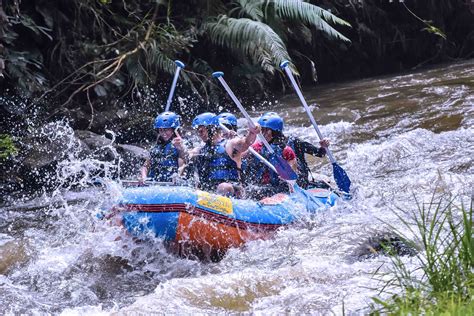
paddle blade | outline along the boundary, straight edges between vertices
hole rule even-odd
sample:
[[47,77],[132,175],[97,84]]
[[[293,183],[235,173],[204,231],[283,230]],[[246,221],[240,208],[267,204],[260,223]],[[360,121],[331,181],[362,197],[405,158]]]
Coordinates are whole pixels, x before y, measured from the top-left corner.
[[349,193],[350,189],[351,182],[347,174],[344,169],[335,162],[331,165],[333,165],[333,175],[336,183],[339,189],[344,192]]
[[297,176],[296,172],[295,172],[284,158],[275,154],[274,154],[269,157],[269,159],[270,163],[274,166],[278,173],[278,174],[282,179],[287,180],[296,180]]

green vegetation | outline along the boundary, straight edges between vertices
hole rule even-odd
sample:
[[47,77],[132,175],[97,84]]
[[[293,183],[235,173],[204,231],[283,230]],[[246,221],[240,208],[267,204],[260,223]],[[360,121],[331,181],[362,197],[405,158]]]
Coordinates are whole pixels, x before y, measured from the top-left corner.
[[442,39],[446,40],[447,38],[446,34],[438,28],[433,25],[432,26],[432,21],[424,20],[422,19],[414,13],[407,7],[405,3],[403,3],[404,7],[406,8],[408,12],[421,22],[427,26],[421,30],[426,31],[441,37]]
[[[185,79],[194,91],[206,97],[213,86],[207,75],[214,70],[224,70],[237,80],[244,78],[249,81],[248,86],[260,89],[264,86],[280,84],[273,74],[279,72],[278,65],[283,59],[293,60],[300,70],[304,70],[303,78],[316,81],[316,67],[329,78],[336,68],[345,70],[338,75],[345,76],[350,73],[363,74],[370,68],[389,70],[402,52],[413,61],[401,61],[407,65],[414,65],[431,57],[462,56],[472,46],[472,16],[465,2],[458,0],[443,0],[420,4],[414,3],[359,1],[344,0],[339,2],[287,0],[201,0],[179,1],[165,0],[131,1],[93,0],[36,1],[0,1],[0,75],[5,77],[10,87],[17,87],[35,96],[49,93],[67,103],[77,99],[81,100],[100,98],[107,96],[128,96],[139,88],[160,82],[174,71],[173,59],[182,59],[186,64]],[[445,51],[447,43],[437,43],[432,35],[425,36],[420,31],[423,26],[431,33],[450,40],[450,49]]]
[[[130,1],[102,0],[34,0],[30,1],[0,1],[0,94],[8,98],[19,96],[28,104],[32,103],[49,119],[68,118],[74,128],[101,131],[106,123],[116,127],[118,118],[111,114],[126,109],[131,117],[157,111],[156,100],[166,93],[171,77],[175,70],[174,59],[182,60],[186,65],[180,80],[180,94],[193,97],[193,111],[217,109],[223,91],[209,75],[220,69],[238,93],[258,102],[273,92],[285,90],[286,78],[278,67],[283,58],[292,61],[293,69],[303,83],[328,82],[398,71],[431,63],[471,57],[474,51],[474,15],[469,4],[461,0],[444,0],[424,2],[373,1],[273,0],[194,0],[184,1],[162,0]],[[6,121],[13,124],[23,121],[25,112],[8,110]]]
[[0,161],[2,161],[12,156],[16,155],[18,151],[10,135],[2,134],[0,134]]
[[[85,94],[89,100],[91,91],[96,98],[111,95],[123,95],[147,84],[164,80],[157,76],[164,73],[171,74],[175,71],[174,59],[181,58],[186,62],[185,80],[197,91],[194,85],[199,82],[201,90],[209,90],[208,76],[212,69],[210,63],[217,60],[221,63],[229,53],[245,69],[257,67],[261,79],[265,73],[274,74],[282,60],[291,58],[286,45],[290,38],[299,39],[301,34],[307,34],[302,38],[308,43],[313,42],[309,26],[330,37],[349,42],[346,37],[333,28],[330,24],[349,26],[347,22],[315,5],[298,1],[279,0],[187,1],[178,2],[168,1],[114,1],[70,0],[66,1],[37,1],[35,6],[24,5],[17,2],[7,5],[3,17],[8,23],[2,24],[6,49],[3,57],[6,67],[5,76],[28,93],[43,92],[53,92],[56,99],[68,91],[65,105],[79,94]],[[209,56],[210,49],[219,56]]]
[[468,207],[459,207],[455,205],[453,200],[441,200],[435,203],[434,198],[427,204],[419,205],[418,210],[412,213],[415,229],[403,215],[398,217],[416,238],[410,242],[414,245],[421,245],[424,250],[417,255],[419,266],[416,270],[410,270],[401,258],[396,255],[392,257],[393,269],[390,280],[386,283],[381,292],[386,293],[393,290],[399,293],[393,294],[389,300],[374,299],[378,307],[373,309],[375,314],[384,313],[405,315],[409,314],[416,315],[420,314],[433,315],[470,315],[474,314],[474,247],[473,224],[473,199]]

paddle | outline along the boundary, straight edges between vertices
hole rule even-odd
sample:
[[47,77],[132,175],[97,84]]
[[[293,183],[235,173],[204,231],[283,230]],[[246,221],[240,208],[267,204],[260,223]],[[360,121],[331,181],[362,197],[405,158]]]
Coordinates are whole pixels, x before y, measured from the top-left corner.
[[167,101],[165,109],[165,112],[168,112],[170,108],[171,103],[174,93],[177,82],[179,75],[181,69],[185,67],[184,63],[178,60],[175,60],[175,64],[177,65],[176,71],[174,76],[170,91]]
[[156,185],[163,186],[171,186],[176,185],[172,182],[160,182],[152,180],[141,181],[135,180],[120,180],[120,181],[124,187],[133,187],[152,186]]
[[[258,159],[273,171],[278,174],[278,172],[274,166],[266,159],[258,153],[251,147],[249,147],[248,150]],[[219,124],[222,129],[227,133],[231,132],[230,131],[225,125],[220,122]]]
[[[327,148],[326,150],[331,163],[333,167],[333,175],[336,183],[339,189],[349,194],[351,182],[347,174],[343,168],[338,165],[331,151]],[[291,71],[288,66],[289,61],[284,61],[279,65],[286,73],[290,80],[311,122],[315,130],[318,135],[319,139],[324,139],[313,116],[295,80]]]
[[177,127],[174,129],[174,133],[177,137],[181,138],[181,134],[180,136],[178,129],[179,131],[179,127]]
[[[270,153],[269,162],[274,166],[277,171],[277,173],[282,179],[289,180],[297,180],[297,174],[283,157],[276,155],[276,154],[270,145],[266,140],[260,132],[258,136],[263,143],[269,152]],[[255,125],[250,117],[240,102],[225,81],[223,77],[224,73],[222,72],[213,72],[213,77],[217,78],[246,119],[251,127],[255,129]]]

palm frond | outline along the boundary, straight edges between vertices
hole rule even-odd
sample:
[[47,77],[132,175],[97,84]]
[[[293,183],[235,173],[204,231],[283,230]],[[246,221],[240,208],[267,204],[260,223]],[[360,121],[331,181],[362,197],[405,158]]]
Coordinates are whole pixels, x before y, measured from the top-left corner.
[[249,17],[256,21],[262,21],[264,14],[262,10],[262,5],[265,0],[234,0],[233,3],[236,7],[229,12],[231,14],[236,13],[239,18],[245,17]]
[[273,73],[276,66],[283,60],[290,60],[287,49],[282,39],[267,25],[261,22],[245,18],[237,19],[223,16],[216,22],[207,22],[204,26],[212,43],[222,47],[228,48],[237,54],[243,54],[249,57],[255,63],[259,63],[264,70]]
[[330,12],[315,5],[297,0],[267,0],[271,3],[275,5],[277,14],[281,17],[291,20],[300,21],[312,25],[329,36],[349,42],[351,41],[331,26],[328,22],[339,25],[348,26],[350,27],[350,24],[344,20],[337,17]]
[[176,66],[173,60],[160,50],[160,47],[158,42],[154,40],[150,40],[145,50],[146,62],[150,69],[156,67],[155,69],[166,73],[172,75],[176,72]]

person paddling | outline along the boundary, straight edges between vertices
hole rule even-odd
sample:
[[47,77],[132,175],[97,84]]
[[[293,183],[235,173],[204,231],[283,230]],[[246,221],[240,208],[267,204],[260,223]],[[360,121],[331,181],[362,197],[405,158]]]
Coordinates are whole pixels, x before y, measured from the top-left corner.
[[[298,175],[297,184],[302,188],[306,189],[312,184],[316,183],[306,160],[305,153],[317,157],[324,157],[330,144],[329,140],[325,138],[319,141],[320,147],[314,145],[295,136],[290,136],[286,138],[282,134],[277,137],[282,137],[282,139],[286,139],[286,144],[293,149],[294,153],[296,154],[298,170]],[[283,123],[283,120],[280,116],[279,118]],[[311,180],[308,178],[311,173]]]
[[[317,183],[313,176],[306,160],[305,153],[317,157],[324,157],[330,144],[329,139],[323,139],[319,141],[320,147],[314,145],[297,137],[293,136],[289,136],[287,139],[287,145],[292,148],[296,155],[297,159],[298,171],[298,175],[297,184],[301,187],[305,189]],[[311,179],[308,178],[311,174]]]
[[178,170],[184,163],[186,155],[186,149],[181,138],[178,133],[178,130],[180,126],[180,116],[172,112],[163,112],[156,117],[154,127],[158,133],[156,144],[150,151],[150,155],[141,169],[140,181],[143,182],[148,178],[158,182],[172,182],[174,177],[176,177]]
[[[287,182],[282,180],[276,173],[267,166],[261,163],[254,157],[247,157],[248,164],[246,173],[246,177],[252,185],[248,187],[249,195],[257,199],[273,195],[277,193],[287,193],[290,189]],[[280,116],[274,112],[267,112],[260,117],[258,122],[261,127],[262,134],[268,142],[276,154],[282,157],[286,160],[293,170],[297,170],[296,156],[292,148],[286,145],[286,141],[283,136],[282,132],[284,124]],[[251,146],[257,152],[267,159],[271,155],[262,142],[257,142]]]
[[[319,141],[320,147],[314,145],[297,137],[293,136],[285,137],[281,131],[274,131],[274,137],[279,139],[293,150],[296,156],[298,176],[297,183],[300,187],[306,189],[310,186],[316,184],[315,180],[311,173],[311,171],[306,160],[305,154],[312,155],[316,157],[324,157],[330,144],[329,139],[323,139]],[[284,126],[284,120],[276,113],[272,113],[271,115],[275,121],[280,122]],[[308,178],[311,174],[311,179]]]
[[254,128],[249,127],[249,131],[246,137],[236,137],[227,140],[223,138],[221,129],[219,126],[219,118],[213,113],[207,112],[196,116],[192,123],[193,128],[197,130],[199,136],[205,145],[192,151],[191,154],[191,167],[186,170],[187,173],[197,171],[199,178],[199,188],[205,190],[214,191],[219,194],[233,196],[238,196],[242,193],[241,182],[241,173],[242,155],[256,139],[256,135],[261,131],[259,125]]

